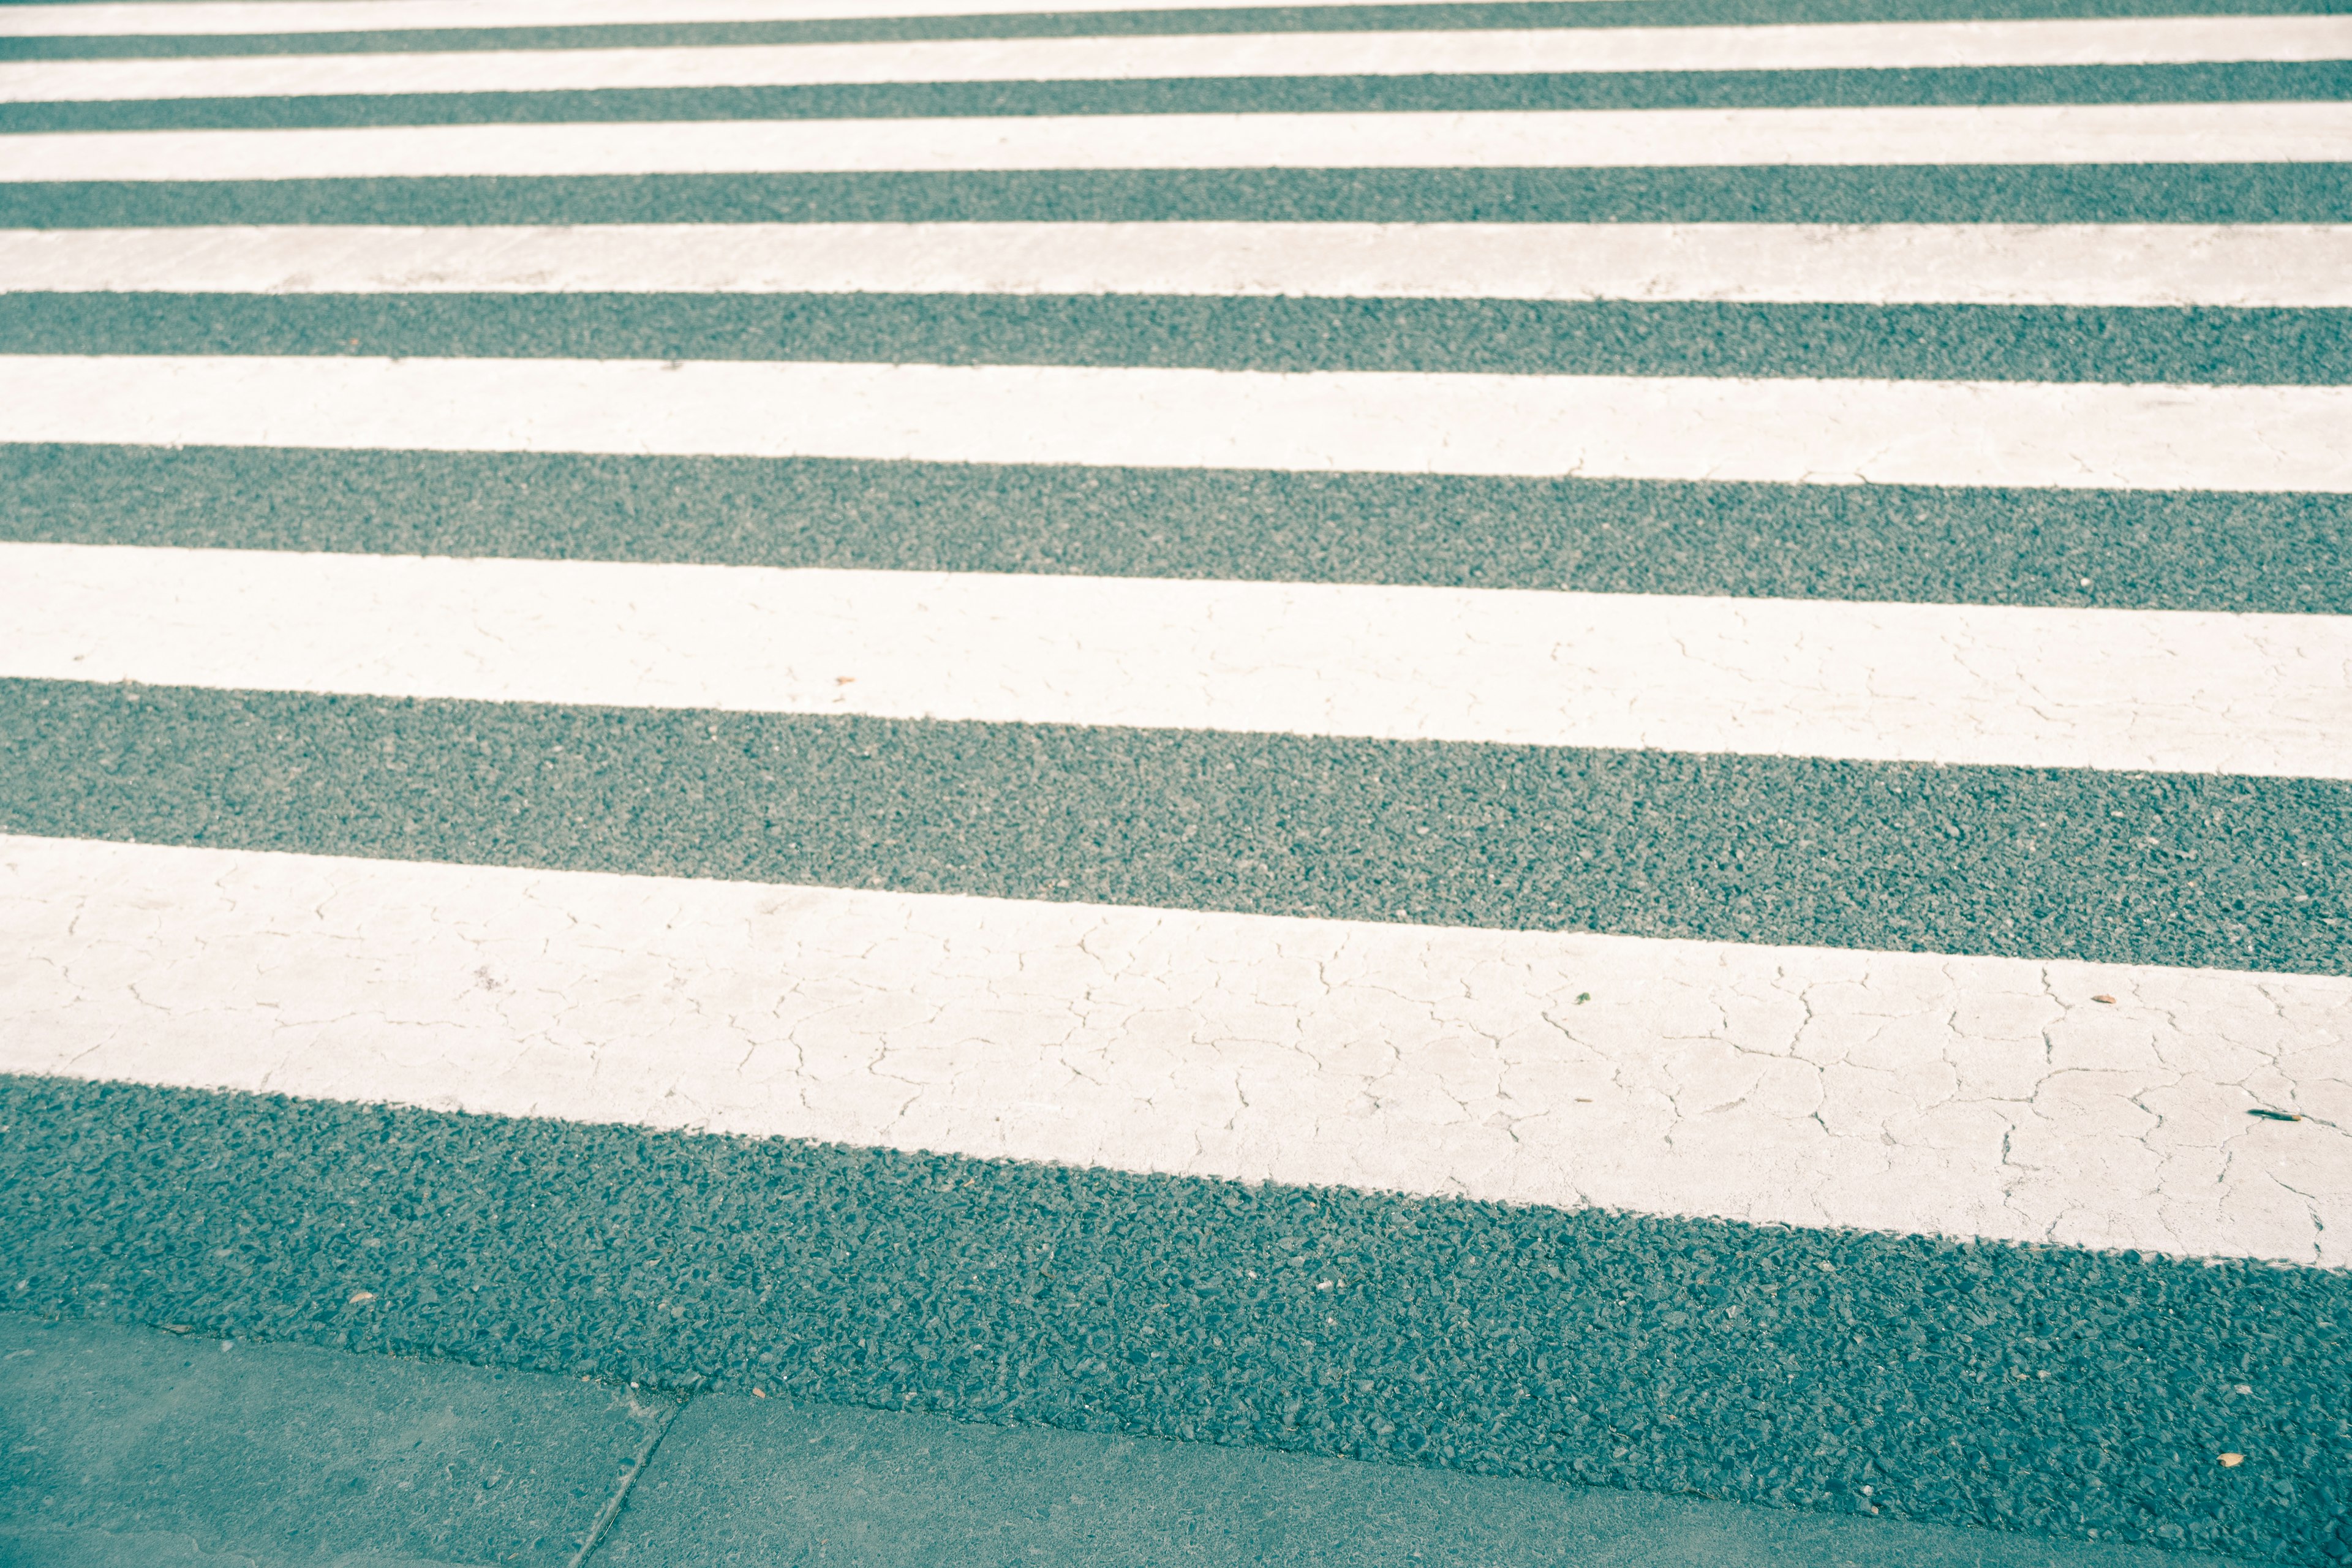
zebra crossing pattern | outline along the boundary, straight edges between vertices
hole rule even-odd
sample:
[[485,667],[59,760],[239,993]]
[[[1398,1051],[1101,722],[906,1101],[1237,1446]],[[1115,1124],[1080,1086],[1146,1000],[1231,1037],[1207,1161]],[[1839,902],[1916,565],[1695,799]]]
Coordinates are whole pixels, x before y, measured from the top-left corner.
[[983,0],[109,0],[0,8],[0,995],[5,1289],[14,1304],[535,1368],[2312,1563],[2352,1563],[2352,18],[2326,0],[1620,0],[1024,10]]

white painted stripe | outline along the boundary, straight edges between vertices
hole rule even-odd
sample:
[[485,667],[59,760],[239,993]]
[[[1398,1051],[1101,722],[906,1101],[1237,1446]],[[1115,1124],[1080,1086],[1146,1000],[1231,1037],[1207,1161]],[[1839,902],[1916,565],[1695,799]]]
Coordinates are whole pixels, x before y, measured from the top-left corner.
[[[1083,15],[1137,11],[1203,11],[1233,8],[1234,0],[330,0],[323,4],[288,0],[173,0],[170,3],[0,5],[0,37],[72,37],[275,35],[506,27],[558,27],[626,25],[674,26],[693,24],[1034,14]],[[1423,4],[1425,0],[1283,0],[1285,9]]]
[[2352,58],[2352,16],[2229,17],[1852,24],[1848,25],[1025,38],[745,47],[536,50],[0,63],[0,102],[277,97],[331,94],[427,94],[925,82],[1475,74],[2043,67],[2225,61],[2314,61]]
[[6,137],[6,176],[13,181],[202,181],[352,178],[1234,168],[1377,168],[2291,163],[2352,161],[2352,102],[2226,102],[2220,103],[1448,112],[1147,115],[525,124],[32,133]]
[[230,357],[0,356],[0,441],[616,453],[1794,482],[2352,492],[2352,387],[1655,378],[843,363]]
[[2352,307],[2352,226],[1697,225],[1192,223],[947,223],[394,228],[350,226],[0,230],[0,290],[289,293],[654,291],[1233,295],[2124,306]]
[[[1461,1194],[1480,1199],[2352,1265],[2352,980],[1377,924],[0,837],[0,942],[32,960],[0,967],[0,1070],[753,1134],[1196,1175]],[[2256,1106],[2307,1112],[2294,1124],[2249,1118]]]
[[2352,617],[1857,603],[1462,589],[404,557],[0,542],[0,677],[649,708],[690,708],[1995,764],[2352,778]]

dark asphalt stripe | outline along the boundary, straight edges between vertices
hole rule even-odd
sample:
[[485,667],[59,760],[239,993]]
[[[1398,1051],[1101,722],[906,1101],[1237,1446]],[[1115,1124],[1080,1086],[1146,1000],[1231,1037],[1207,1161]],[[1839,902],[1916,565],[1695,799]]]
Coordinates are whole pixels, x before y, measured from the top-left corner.
[[93,543],[758,565],[1409,584],[1912,602],[2352,615],[2352,500],[2340,496],[1769,485],[635,457],[0,445],[0,538]]
[[2316,781],[1367,741],[1290,736],[418,700],[24,680],[0,683],[0,830],[52,836],[1354,919],[2321,973],[2352,973],[2352,784]]
[[0,1275],[18,1309],[190,1325],[208,1333],[421,1354],[695,1390],[761,1387],[817,1401],[1277,1448],[1951,1523],[2188,1546],[2314,1565],[2352,1554],[2352,1431],[2342,1420],[2341,1334],[2352,1317],[2352,1275],[2325,1271],[1428,1200],[759,1141],[22,1078],[0,1078]]
[[1086,221],[2009,223],[2341,223],[2352,209],[2352,163],[2267,164],[1227,171],[1098,171],[143,182],[0,183],[0,226],[28,228],[307,224],[448,225],[783,222]]
[[2352,383],[2352,310],[1244,298],[1137,296],[611,294],[351,295],[0,294],[0,353],[524,358],[1189,367],[1275,372],[1347,371],[2274,384]]
[[1196,11],[846,18],[811,21],[444,29],[332,34],[0,37],[0,59],[144,58],[520,49],[645,47],[930,39],[1509,28],[1594,28],[2038,18],[2340,14],[2341,0],[1566,0],[1562,3],[1298,8],[1235,8]]
[[317,96],[0,104],[0,132],[566,122],[1340,111],[1446,111],[1844,106],[2137,103],[2325,100],[2352,96],[2352,66],[2322,62],[2047,68],[1392,77],[1255,78],[1115,81],[945,83]]

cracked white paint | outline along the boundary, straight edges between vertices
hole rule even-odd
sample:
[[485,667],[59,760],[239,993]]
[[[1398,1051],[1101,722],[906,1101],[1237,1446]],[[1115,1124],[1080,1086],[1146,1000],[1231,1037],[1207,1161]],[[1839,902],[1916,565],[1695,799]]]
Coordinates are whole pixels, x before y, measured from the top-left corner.
[[2352,491],[2352,387],[1583,376],[824,363],[0,355],[0,441],[613,453],[1822,483],[1898,483],[2070,488]]
[[0,1070],[1004,1156],[1165,1173],[1470,1195],[1513,1202],[2352,1265],[2352,979],[1435,928],[0,837]]
[[[214,36],[714,23],[1020,14],[1036,12],[1039,0],[330,0],[323,4],[289,0],[171,0],[160,3],[124,3],[0,5],[0,37]],[[1134,11],[1139,0],[1051,0],[1055,14]],[[1425,0],[1286,0],[1285,9],[1423,4]],[[1150,0],[1150,10],[1182,12],[1229,8],[1233,0]]]
[[352,226],[0,230],[0,291],[155,291],[257,293],[539,292],[1142,294],[1228,296],[2319,308],[2352,306],[2352,226],[2053,225],[1426,224],[1156,222],[696,225],[397,227]]
[[2352,616],[1859,603],[1387,586],[436,558],[0,542],[0,677],[661,708],[697,708],[1959,763],[2352,778]]
[[0,102],[674,89],[862,83],[1210,79],[1388,75],[2057,67],[2234,61],[2323,61],[2352,57],[2352,17],[2234,16],[1757,26],[1006,38],[748,46],[285,55],[199,58],[40,61],[0,65]]
[[2352,162],[2352,101],[2262,102],[1412,112],[1232,113],[845,120],[463,124],[381,127],[16,133],[7,137],[9,181],[186,181],[1050,170],[2215,163]]

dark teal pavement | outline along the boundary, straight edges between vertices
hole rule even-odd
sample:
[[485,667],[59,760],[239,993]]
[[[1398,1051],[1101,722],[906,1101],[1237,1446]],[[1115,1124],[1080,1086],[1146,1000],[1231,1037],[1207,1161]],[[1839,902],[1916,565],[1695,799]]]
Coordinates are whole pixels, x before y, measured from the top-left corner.
[[1117,170],[231,180],[188,182],[47,182],[0,186],[0,226],[45,228],[228,225],[576,225],[628,223],[1286,221],[1291,222],[2011,223],[2335,224],[2352,200],[2352,163],[2275,163],[1294,170]]
[[1690,482],[593,455],[0,444],[0,539],[141,546],[1215,580],[1376,584],[1901,602],[2317,614],[2352,612],[2352,499],[2336,495]]
[[[786,1393],[822,1404],[1415,1467],[1424,1510],[1457,1486],[1468,1519],[1492,1496],[1490,1478],[1607,1488],[2102,1542],[2121,1540],[2313,1564],[2348,1560],[2340,1348],[2352,1305],[2346,1271],[1482,1203],[536,1120],[0,1075],[0,1300],[23,1311],[185,1324],[200,1333],[455,1360],[693,1393]],[[2032,1542],[1979,1545],[1985,1563],[2078,1561]],[[1230,1500],[1229,1530],[1264,1510]]]
[[814,1405],[740,1394],[675,1399],[610,1383],[0,1312],[0,1423],[10,1459],[0,1478],[0,1559],[15,1568],[453,1568],[458,1564],[707,1564],[1137,1568],[1163,1563],[1433,1568],[1701,1564],[1727,1568],[2200,1568],[2221,1561],[2199,1554],[1966,1531],[1855,1515],[1830,1516],[1256,1450]]
[[417,1568],[438,1563],[568,1563],[624,1478],[676,1409],[674,1402],[576,1379],[234,1341],[193,1331],[45,1320],[0,1312],[0,1422],[8,1458],[0,1468],[0,1560],[16,1568],[224,1568],[331,1562],[350,1568]]
[[[158,683],[77,680],[83,630],[168,631],[169,608],[68,616],[0,574],[0,625],[54,623],[63,653],[0,683],[0,1568],[1217,1567],[2211,1568],[2227,1562],[2352,1568],[2352,1322],[2340,1049],[2352,1039],[2352,780],[2111,769],[2095,743],[2051,768],[373,695],[205,687],[206,665],[131,663]],[[762,0],[723,21],[240,35],[0,37],[0,96],[83,89],[87,102],[0,101],[0,229],[153,227],[154,292],[61,289],[49,236],[14,236],[0,355],[66,355],[100,393],[0,446],[0,554],[256,574],[248,551],[593,562],[615,584],[749,578],[736,567],[1057,575],[1071,604],[1096,580],[1363,584],[1808,601],[1829,627],[1874,605],[1964,605],[2078,639],[2198,611],[2204,629],[2148,632],[2172,668],[2080,699],[1986,661],[1987,688],[2084,734],[2173,732],[2175,676],[2242,644],[2334,670],[2352,615],[2352,480],[2321,462],[2352,379],[2352,314],[2328,260],[2352,205],[2351,67],[2343,40],[2349,0],[1616,0],[804,19],[835,5]],[[1481,374],[1740,379],[1792,408],[1787,380],[1986,382],[1985,407],[2105,399],[2274,411],[2219,438],[2293,457],[2311,493],[1821,483],[1854,465],[1772,462],[1786,484],[1039,465],[982,442],[966,463],[69,443],[188,430],[174,355],[540,361],[745,361]],[[1998,238],[1946,278],[1931,244],[1878,284],[1824,269],[1741,303],[1695,272],[1565,300],[885,292],[990,277],[904,268],[832,279],[840,293],[602,292],[509,270],[524,292],[437,293],[438,273],[376,268],[386,293],[236,293],[171,258],[283,245],[206,226],[581,226],[563,246],[593,260],[614,224],[717,225],[1253,224],[2138,225],[2156,234]],[[617,60],[379,69],[417,53],[1422,29],[1633,29],[2098,17],[2097,27],[1914,35],[1877,69],[1853,34],[1815,68],[731,86]],[[1592,167],[896,169],[892,128],[787,132],[873,149],[822,173],[735,173],[739,120],[1053,120],[1075,165],[1140,115],[1739,110],[1732,129],[1853,124],[1947,126],[1910,151],[1734,140],[1709,156],[1922,156],[1920,164],[1612,165],[1614,143],[1491,142],[1488,157],[1600,158]],[[744,884],[1055,903],[1039,920],[1286,916],[1300,924],[1119,963],[1117,994],[1052,982],[1067,947],[942,927],[940,963],[783,959],[768,925],[687,967],[547,898],[548,984],[433,967],[463,942],[525,942],[518,902],[444,900],[436,888],[564,880],[480,868],[600,873],[639,910],[763,897]],[[1559,931],[1721,944],[1717,979],[1678,948],[1640,1038],[1587,1049],[1561,987],[1552,1038],[1484,1033],[1536,992],[1505,948]],[[1697,1156],[1582,1121],[1559,1170],[1480,1163],[1521,1124],[1512,1075],[1604,1071],[1645,1051],[1689,1117],[1779,1107]],[[1334,919],[1498,937],[1424,1030],[1403,990],[1276,997]],[[1158,1133],[1286,1147],[1372,1127],[1398,1165],[1167,1163],[1050,1087],[1047,1070],[1131,1079]],[[476,81],[501,90],[161,99],[153,72],[24,62],[260,58],[239,79],[312,54],[311,85]],[[534,167],[519,177],[242,178],[320,146],[542,145],[547,156],[369,168]],[[2076,959],[2161,971],[2079,1051],[2018,1003]],[[2182,708],[2214,735],[2345,723],[2343,695],[2284,672]],[[920,1019],[931,1034],[842,1089],[819,1010]],[[680,120],[712,150],[676,174],[553,153]],[[80,169],[190,179],[11,180],[5,153],[57,133],[117,145]],[[1325,1100],[1322,1059],[1265,1077],[1254,1058],[1341,1037],[1398,1065]],[[1955,414],[1916,438],[2017,480],[1998,421]],[[599,15],[551,3],[330,12],[324,24]],[[1947,955],[1953,1003],[1912,999],[1885,953]],[[1950,1190],[1895,1232],[1874,1198],[1926,1170]],[[835,1093],[872,1099],[848,1121],[728,1118]],[[244,901],[299,874],[352,890],[282,908]],[[2150,1019],[2214,969],[2212,1020]],[[1808,1099],[1716,1059],[1801,1062]],[[2235,152],[2179,139],[2182,117],[2249,128]],[[1074,1131],[1036,1147],[995,1131],[1048,1110]],[[301,439],[384,439],[353,405]],[[631,1101],[602,1084],[636,1060],[664,1079]],[[604,16],[709,16],[688,0],[633,0]],[[531,79],[706,85],[506,91]],[[1641,1176],[1690,1161],[1720,1190]],[[955,1114],[914,1115],[900,1072]],[[1827,677],[1801,715],[1847,713]],[[2284,482],[2233,460],[2208,483]]]
[[1187,367],[1232,371],[1850,378],[2242,384],[2334,384],[2352,381],[2352,310],[1746,304],[1699,302],[1474,300],[876,293],[754,296],[658,294],[245,295],[28,292],[0,298],[0,353],[546,358]]
[[0,832],[154,843],[1452,925],[2352,974],[2352,783],[2332,780],[1918,763],[1119,728],[424,700],[0,679]]

